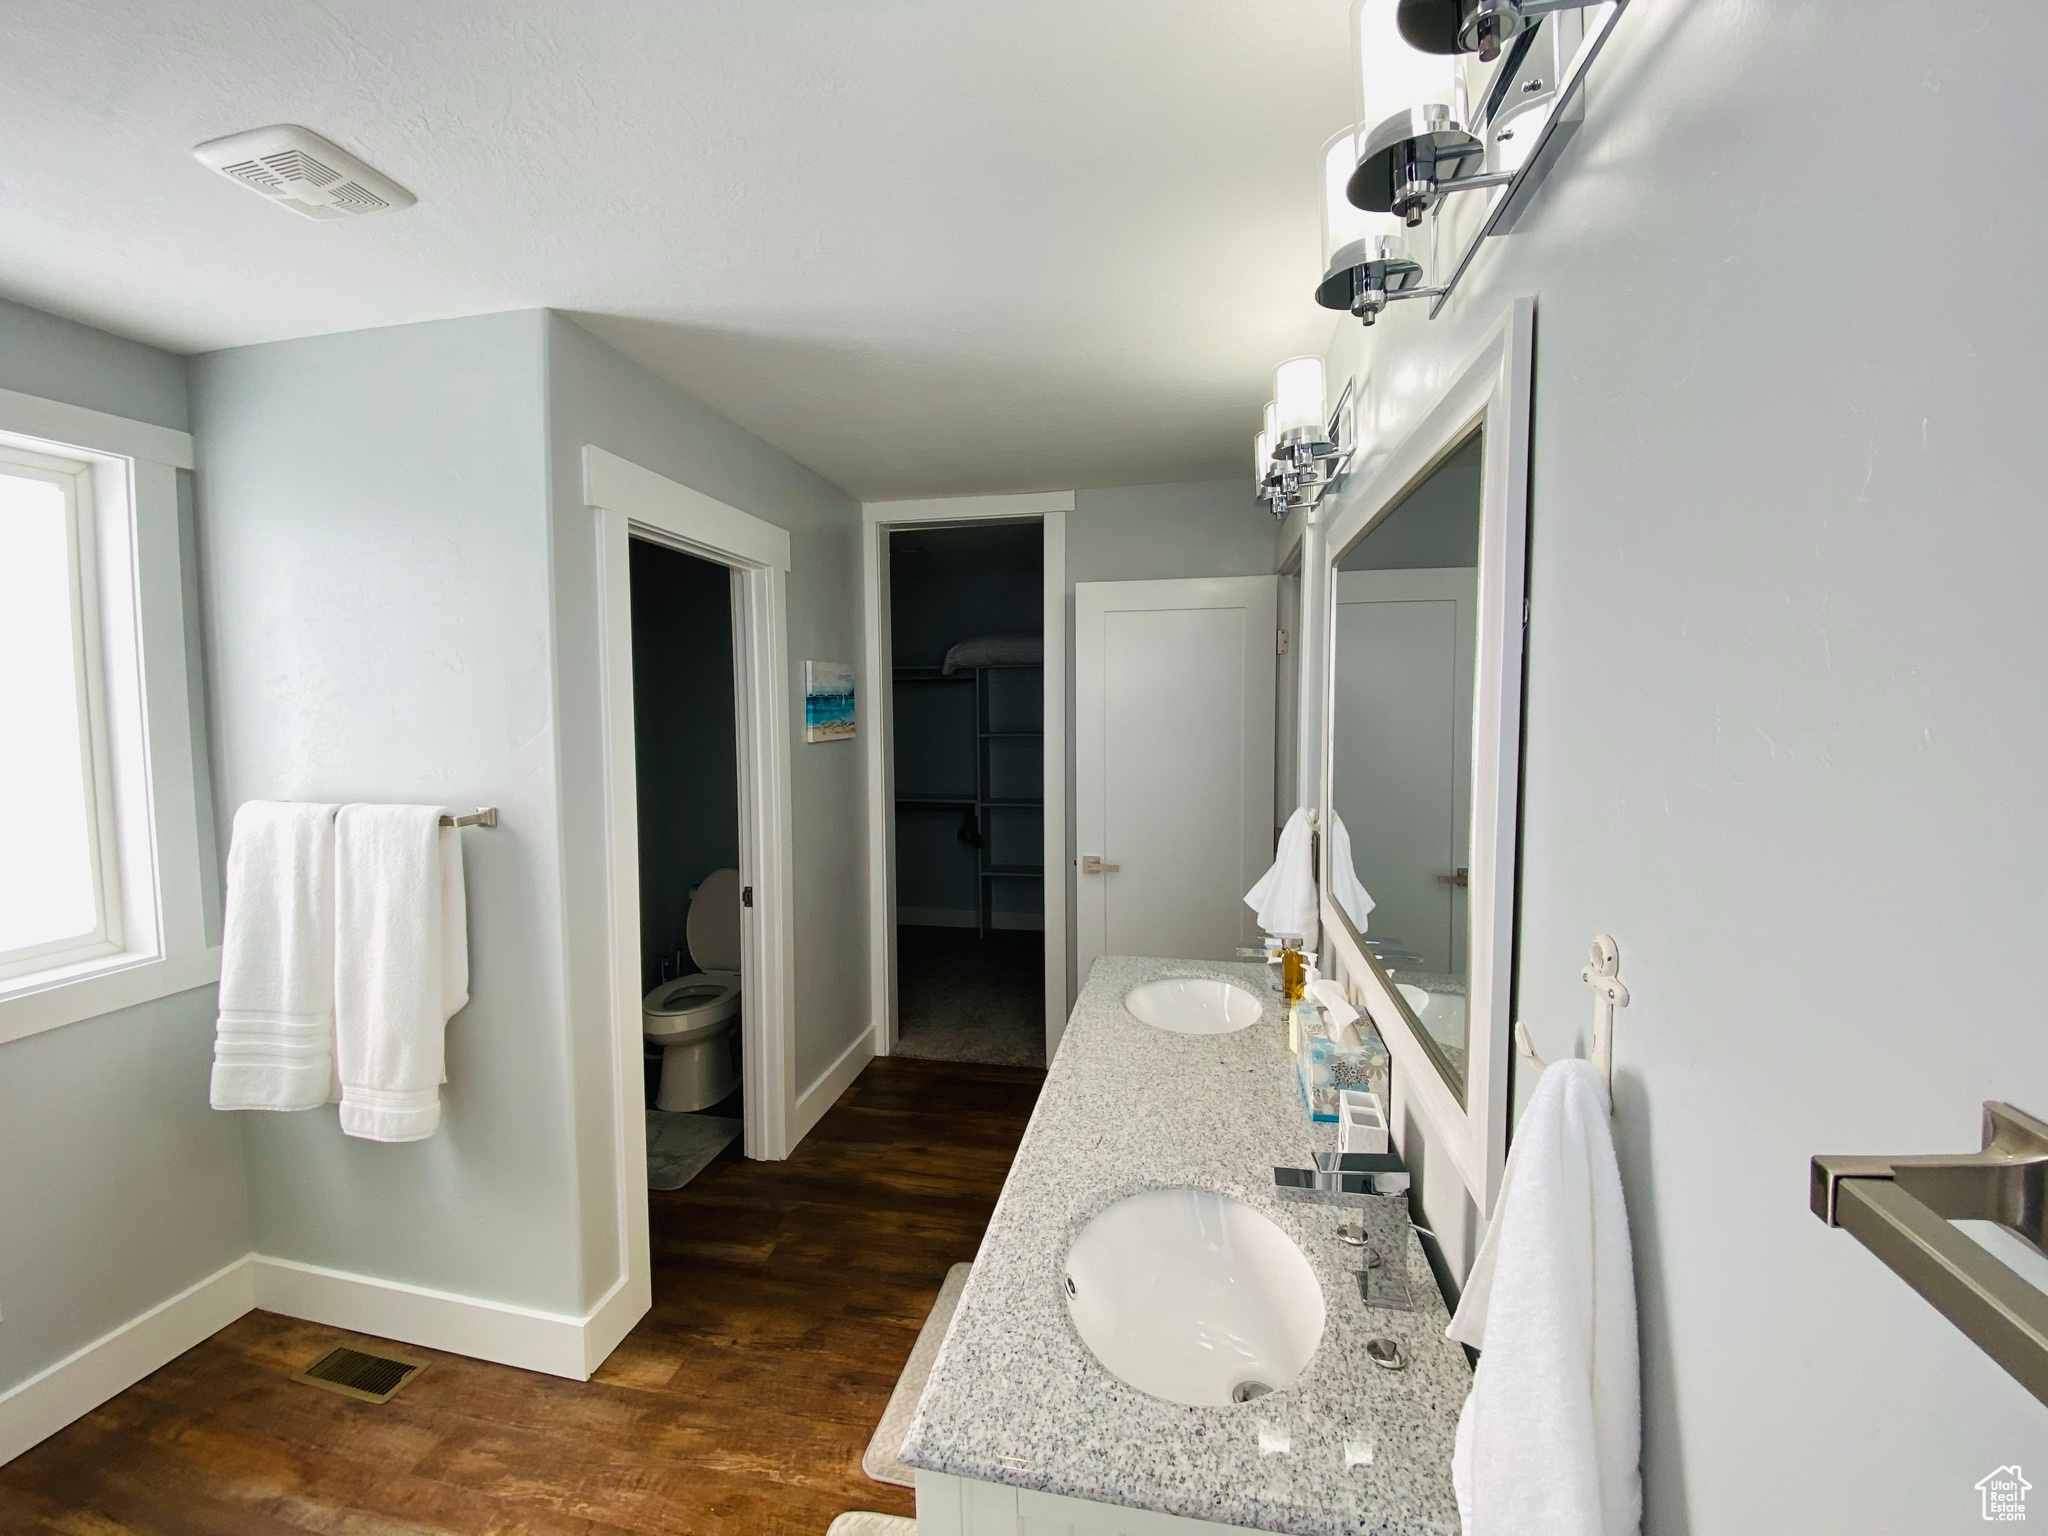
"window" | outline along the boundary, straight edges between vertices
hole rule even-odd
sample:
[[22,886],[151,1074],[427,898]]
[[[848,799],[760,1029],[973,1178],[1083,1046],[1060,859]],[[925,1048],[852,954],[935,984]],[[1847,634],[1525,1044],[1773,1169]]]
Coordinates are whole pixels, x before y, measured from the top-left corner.
[[0,1043],[203,986],[218,977],[216,854],[212,842],[193,611],[185,586],[189,547],[179,474],[193,466],[192,440],[186,433],[0,389]]
[[104,689],[100,674],[90,464],[0,447],[0,693],[0,713],[10,745],[0,755],[0,962],[0,978],[121,951],[122,927],[106,744]]

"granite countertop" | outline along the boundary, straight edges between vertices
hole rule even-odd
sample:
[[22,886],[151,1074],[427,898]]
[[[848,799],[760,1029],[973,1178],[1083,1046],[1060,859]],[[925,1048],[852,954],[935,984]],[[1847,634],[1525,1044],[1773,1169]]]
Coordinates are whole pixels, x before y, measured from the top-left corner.
[[[1456,1418],[1472,1379],[1463,1351],[1442,1336],[1448,1316],[1401,1200],[1363,1201],[1371,1243],[1387,1256],[1404,1255],[1414,1312],[1366,1308],[1358,1293],[1358,1251],[1335,1240],[1335,1227],[1359,1208],[1281,1199],[1271,1183],[1274,1164],[1305,1165],[1310,1150],[1334,1148],[1334,1126],[1310,1123],[1296,1091],[1279,996],[1264,965],[1105,957],[1097,962],[1072,1016],[905,1442],[903,1460],[926,1470],[1296,1536],[1379,1533],[1451,1536],[1460,1529],[1450,1475]],[[1186,1407],[1136,1391],[1101,1367],[1072,1326],[1063,1294],[1064,1258],[1078,1228],[1108,1205],[1140,1189],[1176,1186],[1211,1188],[1252,1205],[1276,1221],[1301,1247],[1322,1286],[1328,1315],[1320,1347],[1296,1384],[1249,1403],[1216,1408]],[[1266,1001],[1261,1021],[1232,1035],[1190,1036],[1155,1030],[1127,1014],[1121,999],[1136,984],[1171,976],[1211,976],[1240,982]],[[1409,1365],[1396,1373],[1372,1365],[1362,1347],[1378,1334],[1398,1339]]]

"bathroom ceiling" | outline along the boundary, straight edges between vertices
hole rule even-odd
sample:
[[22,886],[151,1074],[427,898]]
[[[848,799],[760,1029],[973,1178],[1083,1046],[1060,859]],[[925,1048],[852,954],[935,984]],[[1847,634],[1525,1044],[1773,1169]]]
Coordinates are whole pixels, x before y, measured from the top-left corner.
[[[0,294],[183,352],[506,309],[550,305],[851,492],[872,497],[1249,476],[1250,443],[1276,360],[1326,347],[1334,322],[1309,299],[1318,272],[1317,147],[1350,112],[1346,0],[977,0],[504,0],[15,0],[0,9]],[[301,123],[334,140],[418,195],[415,209],[334,223],[296,218],[197,163],[193,144],[277,121]]]

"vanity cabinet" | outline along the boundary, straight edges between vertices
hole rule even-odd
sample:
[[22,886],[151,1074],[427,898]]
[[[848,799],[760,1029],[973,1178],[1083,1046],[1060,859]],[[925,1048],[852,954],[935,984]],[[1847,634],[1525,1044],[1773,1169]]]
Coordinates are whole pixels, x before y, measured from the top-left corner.
[[1030,1490],[919,1469],[916,1475],[918,1536],[1243,1536],[1248,1528]]

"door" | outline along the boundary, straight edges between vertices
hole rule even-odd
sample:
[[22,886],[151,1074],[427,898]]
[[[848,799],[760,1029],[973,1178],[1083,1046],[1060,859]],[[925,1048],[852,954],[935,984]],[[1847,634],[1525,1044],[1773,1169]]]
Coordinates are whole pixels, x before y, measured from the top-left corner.
[[1237,946],[1257,940],[1255,920],[1241,898],[1271,863],[1273,845],[1276,582],[1275,576],[1076,584],[1077,974],[1084,982],[1094,959],[1102,953],[1229,960]]
[[[1476,574],[1471,568],[1338,572],[1334,620],[1336,705],[1333,717],[1336,809],[1349,834],[1355,868],[1376,903],[1370,917],[1369,937],[1402,953],[1404,967],[1461,977],[1465,974],[1466,903],[1455,898],[1469,863],[1470,749],[1473,677],[1470,641]],[[1374,722],[1401,721],[1400,730],[1374,729]]]

